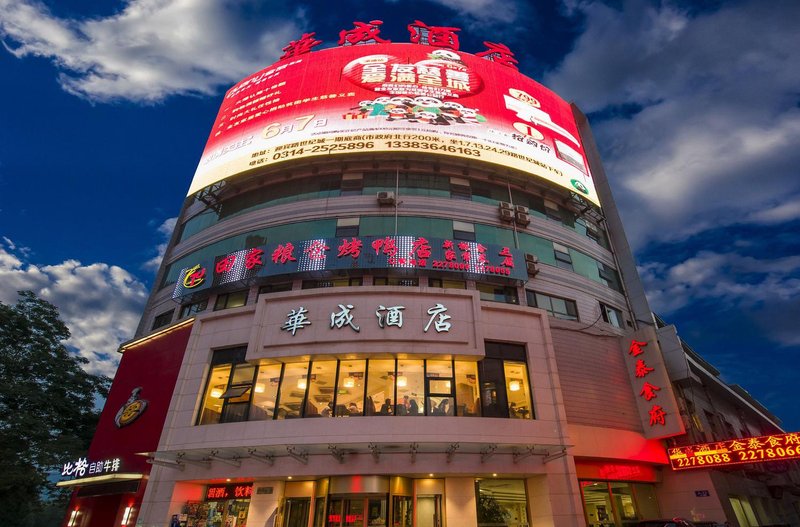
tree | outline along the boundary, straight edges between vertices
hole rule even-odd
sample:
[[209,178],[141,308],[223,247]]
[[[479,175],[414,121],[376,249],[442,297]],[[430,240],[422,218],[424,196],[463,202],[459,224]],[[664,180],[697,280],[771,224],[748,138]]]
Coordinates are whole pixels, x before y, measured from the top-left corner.
[[63,343],[71,334],[60,318],[57,308],[29,291],[20,291],[16,305],[0,304],[0,472],[0,510],[14,525],[37,525],[45,512],[52,515],[53,506],[65,510],[68,492],[55,492],[48,477],[66,461],[85,454],[100,415],[95,402],[106,397],[110,383],[107,377],[89,374],[81,368],[88,360],[70,353]]

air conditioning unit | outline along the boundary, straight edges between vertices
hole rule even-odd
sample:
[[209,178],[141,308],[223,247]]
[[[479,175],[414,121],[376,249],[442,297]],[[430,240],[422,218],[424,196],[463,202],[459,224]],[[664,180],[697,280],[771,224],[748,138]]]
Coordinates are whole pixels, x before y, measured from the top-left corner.
[[499,208],[502,210],[509,210],[509,211],[513,210],[511,203],[505,202],[499,202]]
[[395,193],[388,191],[382,191],[377,193],[377,199],[380,204],[389,205],[393,205],[395,202]]
[[526,259],[526,270],[528,275],[532,277],[538,274],[539,270],[537,263],[528,261]]
[[514,209],[516,213],[528,214],[529,212],[529,208],[522,205],[516,205],[515,204]]
[[531,223],[530,217],[529,215],[525,213],[517,212],[515,215],[515,219],[516,223],[525,226]]
[[514,214],[512,210],[508,209],[500,209],[499,213],[501,221],[510,222],[514,221]]
[[527,263],[530,263],[537,264],[539,261],[538,256],[535,255],[530,253],[525,253],[524,257],[527,265]]

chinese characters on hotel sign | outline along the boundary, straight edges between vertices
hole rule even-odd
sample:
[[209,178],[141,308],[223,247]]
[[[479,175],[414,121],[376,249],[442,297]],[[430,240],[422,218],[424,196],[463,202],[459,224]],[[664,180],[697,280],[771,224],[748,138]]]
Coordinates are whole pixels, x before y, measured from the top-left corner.
[[[406,307],[401,305],[388,306],[380,305],[373,311],[377,319],[377,325],[381,330],[393,326],[401,329],[404,323],[403,314]],[[432,328],[438,333],[445,333],[450,331],[452,324],[449,320],[453,318],[447,313],[448,309],[442,303],[437,303],[425,311],[430,318],[422,331],[426,333]],[[356,332],[360,332],[362,328],[354,323],[355,316],[352,312],[356,308],[351,304],[338,304],[339,312],[330,312],[330,329],[341,329],[346,326]],[[309,312],[305,307],[301,306],[286,313],[286,319],[280,329],[289,332],[294,336],[299,331],[312,324],[308,316]]]
[[712,443],[698,444],[682,447],[669,448],[668,453],[671,466],[675,470],[712,467],[748,463],[756,463],[794,459],[800,459],[800,433],[787,433],[760,437],[740,438]]
[[177,298],[213,287],[263,277],[296,273],[333,270],[416,269],[438,272],[456,272],[474,276],[498,276],[523,281],[527,278],[522,251],[508,247],[464,241],[399,235],[375,237],[325,238],[301,241],[278,241],[262,246],[237,251],[206,261],[200,261],[180,272],[172,297]]
[[649,327],[635,332],[622,339],[622,346],[624,351],[626,368],[629,374],[644,432],[645,437],[650,438],[668,437],[684,433],[683,423],[679,413],[655,332]]

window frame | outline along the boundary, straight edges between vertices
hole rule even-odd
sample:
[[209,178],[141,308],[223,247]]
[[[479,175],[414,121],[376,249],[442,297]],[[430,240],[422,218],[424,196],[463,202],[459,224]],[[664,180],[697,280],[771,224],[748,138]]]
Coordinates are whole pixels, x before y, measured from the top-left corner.
[[[578,321],[580,319],[577,306],[577,302],[575,300],[548,294],[537,291],[526,289],[526,295],[529,307],[535,307],[547,311],[549,315],[559,320]],[[553,300],[559,300],[564,302],[567,310],[564,314],[557,312],[553,304]],[[549,300],[549,307],[540,305],[539,298],[540,296]],[[569,313],[571,305],[574,312],[574,316]]]

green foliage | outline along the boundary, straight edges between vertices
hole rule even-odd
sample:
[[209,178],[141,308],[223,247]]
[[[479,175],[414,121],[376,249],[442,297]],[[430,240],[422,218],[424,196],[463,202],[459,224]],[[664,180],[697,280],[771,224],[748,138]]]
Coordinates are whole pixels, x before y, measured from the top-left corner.
[[60,508],[63,516],[68,492],[56,492],[48,477],[64,463],[86,453],[99,416],[96,403],[98,397],[105,398],[111,380],[106,377],[88,374],[81,367],[89,361],[70,353],[63,343],[71,334],[59,317],[57,308],[29,291],[22,291],[15,305],[0,304],[0,474],[0,510],[17,525],[36,525],[43,516],[53,516],[53,508]]
[[505,525],[507,520],[505,512],[498,502],[493,496],[481,493],[479,493],[478,504],[478,509],[477,513],[479,525]]

